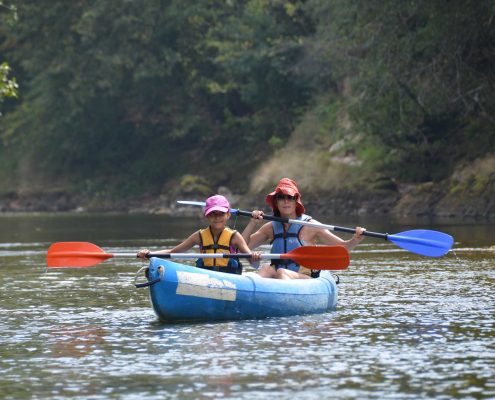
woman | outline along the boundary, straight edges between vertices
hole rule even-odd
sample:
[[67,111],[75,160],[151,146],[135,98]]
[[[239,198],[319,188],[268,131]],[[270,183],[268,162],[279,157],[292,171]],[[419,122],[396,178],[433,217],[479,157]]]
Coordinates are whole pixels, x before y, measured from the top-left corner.
[[[251,219],[242,234],[249,247],[253,249],[264,243],[272,243],[271,253],[285,253],[303,245],[314,245],[318,243],[324,245],[341,245],[350,250],[363,240],[365,228],[357,227],[355,235],[349,240],[345,241],[327,230],[296,224],[285,224],[273,221],[263,225],[256,231],[257,225],[262,221],[263,211],[253,210]],[[305,209],[296,182],[288,178],[283,178],[279,182],[275,190],[267,195],[265,201],[272,209],[275,216],[292,219],[298,219],[304,221],[310,221],[314,224],[321,224],[304,213]],[[309,270],[289,260],[272,260],[271,265],[262,267],[259,271],[260,276],[281,279],[305,279],[318,276],[318,272]]]
[[[193,246],[198,245],[201,253],[209,254],[216,253],[235,254],[239,251],[243,253],[248,253],[252,255],[250,261],[257,262],[260,258],[260,253],[251,251],[240,233],[227,227],[227,222],[230,217],[230,205],[228,201],[224,196],[218,195],[214,195],[206,200],[204,215],[208,221],[209,226],[204,229],[200,229],[192,234],[180,244],[171,249],[163,250],[152,253],[157,254],[180,253],[190,250]],[[235,274],[242,274],[242,265],[237,258],[199,258],[196,262],[196,266],[200,268]],[[144,259],[151,250],[143,249],[138,252],[137,256]]]

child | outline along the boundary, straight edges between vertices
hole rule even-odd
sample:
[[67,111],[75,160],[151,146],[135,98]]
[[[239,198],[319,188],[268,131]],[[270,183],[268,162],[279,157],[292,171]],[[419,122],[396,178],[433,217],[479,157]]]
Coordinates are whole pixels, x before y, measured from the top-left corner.
[[[246,242],[240,233],[227,227],[227,222],[231,215],[229,201],[223,196],[217,194],[206,199],[204,214],[210,225],[204,229],[200,229],[192,234],[180,244],[171,249],[152,253],[157,254],[180,253],[187,251],[197,244],[200,248],[200,252],[208,254],[217,253],[235,254],[239,251],[243,253],[252,254],[251,261],[255,262],[260,260],[260,252],[251,252]],[[201,258],[196,261],[196,266],[200,268],[235,274],[242,274],[242,265],[238,259],[234,258]],[[149,252],[148,248],[138,251],[137,256],[144,259]]]

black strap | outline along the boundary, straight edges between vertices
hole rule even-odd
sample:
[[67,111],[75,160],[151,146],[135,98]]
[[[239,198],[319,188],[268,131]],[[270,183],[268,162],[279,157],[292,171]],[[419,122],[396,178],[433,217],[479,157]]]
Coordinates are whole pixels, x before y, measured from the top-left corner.
[[220,245],[216,243],[211,245],[205,246],[203,246],[202,249],[207,250],[218,250],[216,249],[230,250],[230,246]]
[[280,233],[274,234],[274,239],[279,238],[285,238],[283,239],[290,237],[299,237],[298,233],[290,232],[283,232],[285,233]]

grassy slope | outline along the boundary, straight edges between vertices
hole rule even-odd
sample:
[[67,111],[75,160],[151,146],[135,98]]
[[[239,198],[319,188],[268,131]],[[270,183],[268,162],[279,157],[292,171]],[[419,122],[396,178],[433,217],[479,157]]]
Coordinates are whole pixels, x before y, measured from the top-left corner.
[[321,118],[321,112],[315,110],[308,113],[294,132],[288,143],[258,167],[252,175],[247,198],[255,198],[259,205],[263,205],[263,195],[271,190],[280,178],[289,177],[297,181],[306,201],[323,210],[330,208],[333,213],[345,213],[415,215],[495,218],[495,154],[460,164],[450,177],[440,182],[412,183],[402,183],[394,179],[392,170],[389,174],[378,173],[371,163],[364,162],[360,154],[366,154],[366,149],[361,148],[359,134],[353,133],[351,125],[341,111],[330,110],[326,118]]

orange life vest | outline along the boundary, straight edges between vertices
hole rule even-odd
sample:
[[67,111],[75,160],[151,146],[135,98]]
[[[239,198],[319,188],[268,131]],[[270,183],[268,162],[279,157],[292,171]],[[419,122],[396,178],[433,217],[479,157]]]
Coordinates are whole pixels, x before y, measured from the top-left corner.
[[[208,227],[199,231],[200,237],[200,251],[207,254],[216,253],[232,254],[236,253],[236,250],[231,243],[233,236],[238,232],[227,227],[220,234],[217,241],[215,241],[210,227]],[[204,266],[210,267],[214,266],[221,267],[226,267],[229,263],[229,258],[210,259],[206,258],[203,260]]]

